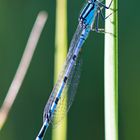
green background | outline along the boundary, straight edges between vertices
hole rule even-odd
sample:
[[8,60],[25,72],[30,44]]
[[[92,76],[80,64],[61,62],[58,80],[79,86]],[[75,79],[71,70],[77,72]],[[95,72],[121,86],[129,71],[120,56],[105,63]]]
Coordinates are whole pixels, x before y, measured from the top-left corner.
[[[55,25],[55,13],[56,3],[55,1],[39,0],[0,0],[0,105],[1,105],[9,87],[17,68],[31,30],[37,15],[40,10],[47,10],[49,17],[38,44],[36,51],[25,79],[18,95],[11,110],[7,121],[0,134],[0,140],[34,140],[42,124],[42,113],[46,102],[53,87],[54,56]],[[139,27],[140,23],[139,14],[139,6],[140,2],[133,2],[129,0],[127,1],[119,1],[119,140],[136,140],[140,139],[140,95],[140,62]],[[68,140],[104,140],[104,45],[104,35],[95,33],[91,33],[85,44],[84,43],[83,58],[82,73],[76,97],[72,107],[71,108],[68,115]],[[68,43],[69,45],[78,23],[78,17],[82,6],[85,1],[83,0],[72,0],[68,2]],[[49,127],[45,137],[46,140],[51,140],[51,131],[52,127]]]

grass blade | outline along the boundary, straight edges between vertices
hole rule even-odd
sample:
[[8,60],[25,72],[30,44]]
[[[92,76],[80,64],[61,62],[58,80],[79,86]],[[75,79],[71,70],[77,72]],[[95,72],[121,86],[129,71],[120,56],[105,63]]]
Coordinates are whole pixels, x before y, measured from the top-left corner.
[[[117,13],[118,5],[118,0],[113,0],[110,10],[106,10],[106,16],[112,13],[112,15],[106,20],[105,25],[105,31],[113,34],[113,35],[106,33],[105,36],[105,54],[104,69],[105,67],[104,76],[104,80],[105,86],[104,84],[105,90],[105,140],[118,140],[118,11]],[[109,0],[106,0],[106,5],[110,5],[108,4],[112,1]],[[115,9],[116,10],[111,10],[111,9]]]
[[[65,62],[67,51],[67,0],[57,0],[56,13],[56,31],[55,36],[55,64],[54,69],[55,67],[54,76],[54,81],[56,82],[57,79],[62,67],[64,62]],[[67,117],[64,117],[64,118],[60,124],[55,128],[53,129],[52,136],[52,140],[66,140],[67,134]],[[59,117],[59,112],[58,115],[56,111],[56,118]],[[67,102],[67,99],[64,101]],[[54,120],[55,122],[55,118],[54,116]],[[66,103],[63,104],[67,105]],[[67,111],[68,110],[64,111],[67,112]],[[66,116],[66,113],[65,114]]]
[[35,50],[39,39],[42,31],[47,19],[47,13],[45,12],[40,12],[37,17],[36,21],[34,25],[28,40],[22,57],[19,65],[13,80],[10,86],[5,99],[0,109],[0,131],[5,123],[8,116],[10,110],[18,94],[18,93],[23,81],[28,69],[33,56]]

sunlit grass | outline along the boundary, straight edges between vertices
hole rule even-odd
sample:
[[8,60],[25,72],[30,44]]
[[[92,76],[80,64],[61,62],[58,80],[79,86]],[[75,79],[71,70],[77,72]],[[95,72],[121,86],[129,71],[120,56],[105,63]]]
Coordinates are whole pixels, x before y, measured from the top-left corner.
[[[56,82],[57,78],[58,80],[58,75],[62,69],[63,64],[66,58],[67,50],[67,0],[57,0],[56,11],[56,24],[55,41],[55,53],[54,58],[55,56],[54,73],[54,81]],[[62,123],[59,123],[57,127],[52,130],[52,140],[66,140],[67,138],[67,117],[64,117],[61,122]],[[56,113],[56,118],[55,117],[54,118],[54,122],[57,117],[59,118],[59,113]],[[66,99],[64,105],[66,105],[67,100]],[[65,116],[67,111],[68,110],[65,110]],[[64,108],[66,108],[65,106]]]
[[[118,11],[117,13],[118,5],[118,0],[113,0],[111,7],[111,10],[106,10],[106,16],[112,13],[112,15],[106,20],[105,25],[105,31],[113,34],[114,35],[109,34],[105,34],[105,61],[104,65],[105,69],[104,77],[105,81],[105,139],[108,140],[118,140]],[[109,5],[110,1],[111,0],[106,0],[106,5]]]

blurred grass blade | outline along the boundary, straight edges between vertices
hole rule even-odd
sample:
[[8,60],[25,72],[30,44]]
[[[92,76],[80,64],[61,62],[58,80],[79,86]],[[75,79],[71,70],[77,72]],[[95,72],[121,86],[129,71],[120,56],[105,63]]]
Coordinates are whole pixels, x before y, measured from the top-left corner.
[[[112,15],[106,20],[105,25],[105,31],[113,34],[113,35],[105,33],[105,61],[104,65],[105,71],[104,75],[105,85],[105,140],[118,140],[118,11],[117,13],[118,5],[118,0],[113,0],[111,7],[112,10],[106,10],[106,16],[112,13]],[[106,5],[110,5],[108,4],[112,1],[110,0],[106,0]]]
[[21,86],[23,81],[26,74],[31,61],[35,50],[39,39],[44,26],[46,22],[48,16],[46,12],[42,11],[43,12],[39,12],[39,13],[36,20],[30,35],[27,43],[22,57],[19,65],[13,80],[8,91],[5,99],[0,109],[0,130],[1,130],[8,116],[8,114],[15,100],[19,90]]
[[[56,7],[56,25],[55,42],[55,63],[54,70],[55,68],[54,75],[54,80],[56,83],[56,81],[61,70],[64,62],[65,62],[67,51],[67,0],[57,0]],[[67,134],[67,117],[64,117],[64,118],[60,124],[55,128],[53,129],[52,136],[52,140],[66,140]],[[67,105],[67,100],[66,98],[64,105]],[[58,113],[56,112],[56,118],[60,116],[57,116],[60,112]],[[65,114],[66,116],[67,109],[65,110]],[[55,122],[55,118],[54,116],[54,120]],[[65,92],[64,94],[66,94]]]

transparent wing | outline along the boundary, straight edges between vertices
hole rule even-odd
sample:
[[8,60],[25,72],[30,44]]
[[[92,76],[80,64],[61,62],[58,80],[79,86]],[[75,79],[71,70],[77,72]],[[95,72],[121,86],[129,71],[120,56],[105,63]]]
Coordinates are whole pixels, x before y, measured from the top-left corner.
[[76,30],[70,45],[69,50],[67,56],[65,65],[67,65],[67,62],[70,61],[70,60],[75,49],[79,41],[82,30],[81,25],[79,24]]
[[[74,51],[79,41],[82,30],[81,26],[79,24],[75,33],[71,43],[70,46],[67,56],[67,58],[64,66],[62,71],[59,76],[58,80],[54,87],[52,92],[46,105],[44,109],[43,118],[43,122],[46,118],[46,115],[49,111],[55,99],[57,93],[60,88],[60,87],[62,84],[64,77],[66,71],[70,61],[72,57]],[[65,95],[63,92],[61,97],[57,106],[58,106],[56,110],[61,107],[58,107],[62,105],[58,105],[62,102],[65,103],[63,102]],[[68,81],[70,81],[71,77],[71,75],[73,75],[70,71],[70,77],[69,75]],[[67,82],[67,85],[66,85],[64,90],[65,91],[68,86],[66,86],[71,82]],[[76,65],[74,65],[72,69],[72,72],[74,71]]]
[[62,93],[62,95],[59,101],[55,112],[54,111],[54,116],[55,116],[52,122],[54,124],[52,125],[57,125],[66,115],[66,114],[69,110],[72,104],[76,93],[80,78],[81,70],[81,59],[79,58],[76,63],[73,67],[71,72],[68,78],[68,80],[66,85]]

